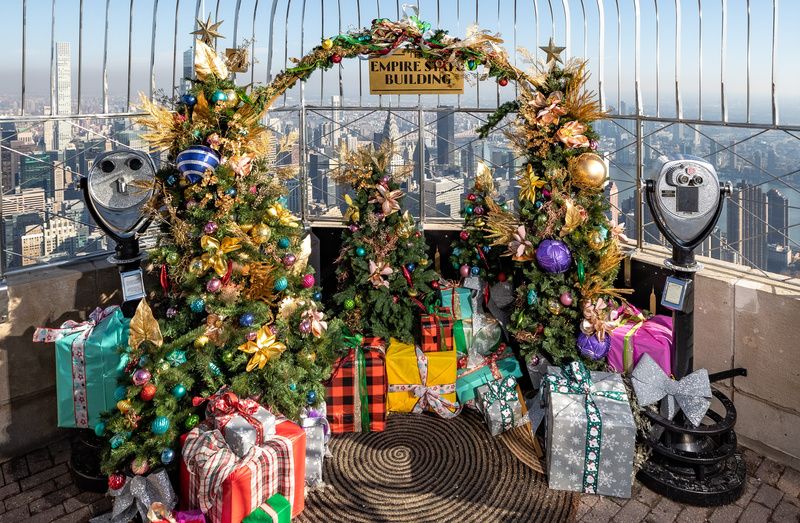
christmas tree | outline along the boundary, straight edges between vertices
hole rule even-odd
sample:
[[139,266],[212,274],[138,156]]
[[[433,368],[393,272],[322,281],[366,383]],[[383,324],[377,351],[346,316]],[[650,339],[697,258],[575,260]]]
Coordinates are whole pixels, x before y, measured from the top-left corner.
[[458,270],[462,279],[471,276],[479,276],[491,285],[499,281],[506,281],[511,269],[508,259],[504,257],[505,247],[494,245],[486,231],[489,209],[489,200],[507,210],[505,202],[500,203],[491,171],[485,163],[479,162],[476,178],[472,189],[466,196],[461,213],[464,218],[464,224],[458,238],[452,242],[450,261],[453,268]]
[[402,212],[403,194],[398,185],[409,175],[409,169],[391,164],[395,149],[389,140],[376,150],[370,146],[348,153],[342,167],[333,176],[336,181],[351,186],[356,195],[344,197],[348,205],[344,218],[347,227],[342,236],[342,246],[337,262],[337,276],[340,290],[334,297],[334,301],[341,310],[344,323],[353,331],[386,339],[392,337],[409,342],[413,340],[414,313],[421,307],[425,297],[431,290],[429,283],[439,278],[430,268],[425,240],[408,211]]
[[188,93],[182,96],[175,110],[144,99],[145,118],[140,121],[148,130],[144,137],[154,149],[165,152],[169,162],[158,172],[152,210],[161,218],[158,244],[150,253],[151,268],[160,272],[161,289],[140,304],[131,326],[128,378],[119,386],[117,407],[95,431],[106,436],[108,445],[104,455],[104,470],[109,473],[131,470],[140,475],[159,463],[168,464],[174,459],[179,435],[195,426],[200,420],[203,399],[225,386],[241,397],[253,397],[276,412],[295,419],[303,407],[324,399],[323,381],[331,372],[332,346],[312,269],[307,264],[311,242],[285,204],[285,180],[294,174],[289,168],[278,168],[268,158],[291,148],[292,136],[278,144],[260,121],[274,93],[264,88],[238,88],[228,73],[234,60],[241,65],[243,48],[225,62],[212,48],[215,26],[201,23],[201,40],[196,41],[195,64],[196,76]]
[[608,204],[602,192],[607,180],[607,167],[602,157],[595,153],[598,137],[590,123],[604,115],[592,94],[585,90],[587,76],[584,62],[572,61],[563,67],[559,66],[558,49],[551,44],[543,49],[548,53],[548,63],[539,65],[526,82],[520,82],[520,99],[502,107],[490,122],[497,123],[502,115],[516,109],[518,113],[514,130],[507,135],[516,148],[527,157],[519,176],[519,215],[508,212],[490,201],[487,227],[497,245],[503,245],[518,264],[522,277],[518,279],[517,300],[510,327],[524,355],[531,359],[544,354],[557,363],[579,358],[598,359],[607,353],[610,340],[606,334],[613,324],[612,302],[621,292],[612,288],[621,257],[616,236],[622,231],[610,226],[606,217]]

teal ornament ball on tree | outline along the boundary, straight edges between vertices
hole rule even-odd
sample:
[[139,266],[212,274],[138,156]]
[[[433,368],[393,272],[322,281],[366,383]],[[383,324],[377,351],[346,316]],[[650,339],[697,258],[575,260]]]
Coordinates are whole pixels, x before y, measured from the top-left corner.
[[281,277],[277,279],[276,279],[273,287],[275,291],[276,291],[280,292],[285,290],[288,286],[288,279],[285,277]]
[[289,238],[285,237],[283,237],[279,239],[278,243],[278,247],[282,249],[286,249],[290,247],[290,242]]
[[170,425],[170,419],[164,416],[158,416],[151,422],[151,433],[158,435],[162,435],[166,433],[169,429]]
[[205,309],[205,301],[201,298],[195,298],[190,304],[190,308],[193,313],[202,313]]
[[104,435],[106,426],[105,423],[101,421],[96,424],[94,428],[94,433],[95,431],[96,436],[100,437]]
[[179,384],[174,386],[171,392],[173,396],[177,399],[181,399],[182,398],[186,395],[187,391],[184,385],[183,384]]
[[366,254],[366,250],[362,247],[357,247],[356,250],[356,255],[359,257],[364,257]]

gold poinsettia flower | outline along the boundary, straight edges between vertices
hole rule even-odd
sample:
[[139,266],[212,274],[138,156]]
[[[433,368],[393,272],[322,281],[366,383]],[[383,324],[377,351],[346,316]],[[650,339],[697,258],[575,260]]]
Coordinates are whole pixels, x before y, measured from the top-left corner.
[[398,190],[390,190],[383,185],[378,184],[376,188],[378,192],[373,199],[370,200],[369,203],[380,203],[383,214],[387,216],[400,210],[400,205],[397,199],[403,195],[402,191]]
[[240,239],[231,237],[225,237],[221,241],[209,235],[203,235],[200,242],[202,248],[206,251],[200,258],[203,265],[203,271],[213,268],[217,275],[221,277],[227,273],[227,254],[240,249],[241,245]]
[[537,92],[532,102],[532,104],[536,112],[536,119],[538,124],[543,125],[557,125],[561,116],[566,114],[566,109],[560,105],[564,95],[559,91],[555,91],[546,98],[541,92]]
[[583,134],[588,128],[588,126],[578,121],[572,121],[563,125],[556,133],[556,138],[569,148],[589,147],[589,139]]
[[560,236],[563,237],[569,234],[579,227],[586,219],[587,215],[586,211],[582,206],[574,204],[570,198],[566,198],[564,203],[566,210],[565,223],[561,230]]
[[279,203],[276,203],[267,210],[267,214],[278,221],[282,225],[290,227],[298,227],[298,219],[289,210]]
[[360,211],[358,207],[354,205],[352,198],[348,194],[344,194],[344,199],[348,206],[348,208],[344,215],[344,221],[347,223],[354,223],[360,221]]
[[261,370],[270,360],[270,359],[283,353],[287,348],[285,344],[278,342],[275,335],[268,325],[263,325],[257,332],[256,338],[248,341],[237,348],[239,350],[252,355],[246,367],[246,371],[250,372],[257,367]]
[[519,183],[520,191],[519,198],[522,200],[527,200],[534,202],[536,198],[536,189],[545,186],[545,181],[539,178],[535,173],[530,163],[526,167],[525,173],[520,178]]
[[369,280],[376,288],[383,286],[387,288],[389,287],[389,282],[382,277],[391,275],[394,271],[387,263],[382,261],[379,264],[371,260],[369,262],[369,269],[370,273]]

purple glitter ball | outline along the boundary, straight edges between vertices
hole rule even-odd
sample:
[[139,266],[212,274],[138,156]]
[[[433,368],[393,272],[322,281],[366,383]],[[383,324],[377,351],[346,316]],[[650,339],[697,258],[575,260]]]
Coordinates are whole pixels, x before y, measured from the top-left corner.
[[291,267],[296,262],[296,258],[295,255],[291,254],[287,254],[283,259],[283,264],[287,267]]
[[383,176],[381,179],[381,183],[385,185],[387,185],[388,184],[390,180],[389,176]]
[[549,199],[551,196],[551,192],[547,189],[543,189],[542,192],[543,197],[547,199]]
[[255,331],[251,331],[246,335],[246,339],[249,341],[254,341],[257,339],[258,333]]
[[568,270],[572,261],[572,256],[568,247],[562,242],[558,240],[543,240],[536,249],[536,258],[539,266],[547,272],[554,273],[562,273]]
[[170,319],[175,317],[177,314],[177,310],[174,308],[171,307],[167,309],[166,313],[166,317]]
[[311,322],[308,320],[304,320],[300,323],[299,328],[299,330],[303,333],[309,333],[311,330]]
[[577,346],[581,355],[592,360],[598,360],[606,356],[610,348],[611,341],[610,336],[605,336],[603,341],[599,340],[595,335],[587,335],[584,333],[579,333],[577,340]]
[[349,227],[349,231],[352,233],[354,233],[358,231],[359,229],[358,225],[354,224],[350,224]]
[[218,229],[218,225],[213,221],[209,221],[209,222],[205,224],[203,229],[204,233],[210,235],[215,233]]

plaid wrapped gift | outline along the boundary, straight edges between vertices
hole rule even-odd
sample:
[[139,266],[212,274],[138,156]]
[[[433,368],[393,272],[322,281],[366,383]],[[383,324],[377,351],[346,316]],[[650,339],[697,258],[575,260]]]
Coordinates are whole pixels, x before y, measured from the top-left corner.
[[454,351],[454,337],[453,328],[455,323],[449,308],[441,307],[436,313],[433,308],[430,308],[427,314],[421,314],[421,348],[423,352]]
[[260,446],[253,446],[244,457],[240,458],[228,448],[221,433],[201,425],[181,437],[183,449],[180,470],[181,506],[185,509],[197,507],[208,516],[210,523],[238,523],[277,492],[292,501],[292,516],[296,516],[304,509],[305,433],[298,425],[285,420],[277,424],[276,435],[271,436]]
[[363,338],[359,335],[345,337],[345,341],[350,348],[349,354],[335,362],[332,375],[326,386],[326,415],[332,433],[384,431],[386,422],[386,393],[385,350],[383,340],[373,337]]
[[387,379],[389,383],[388,394],[388,410],[395,412],[421,412],[428,410],[436,413],[443,418],[453,418],[462,410],[456,400],[455,388],[456,374],[456,351],[424,353],[419,347],[392,339],[386,361]]

